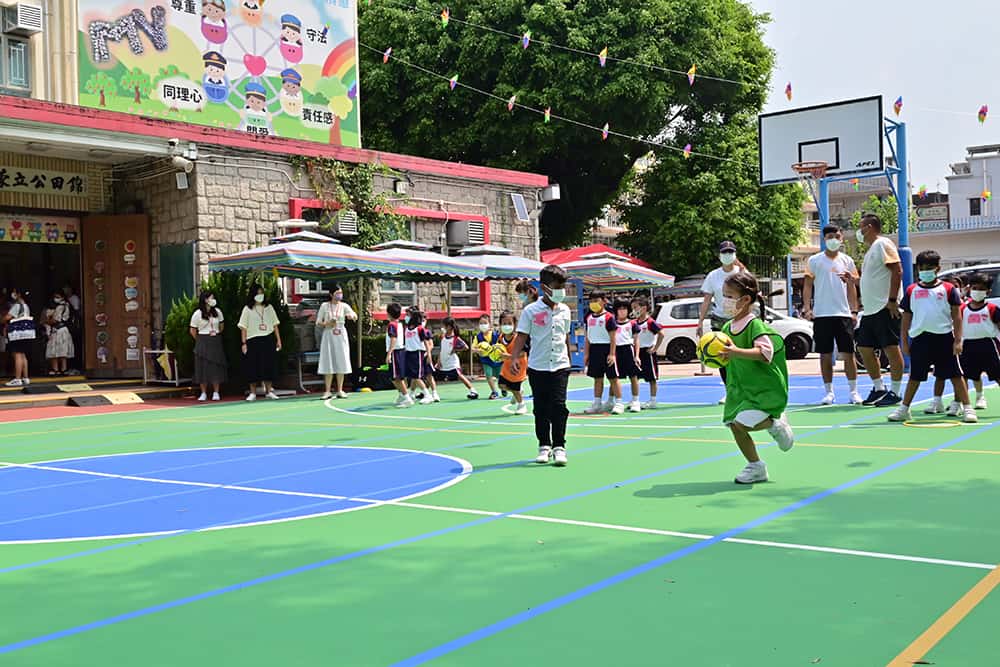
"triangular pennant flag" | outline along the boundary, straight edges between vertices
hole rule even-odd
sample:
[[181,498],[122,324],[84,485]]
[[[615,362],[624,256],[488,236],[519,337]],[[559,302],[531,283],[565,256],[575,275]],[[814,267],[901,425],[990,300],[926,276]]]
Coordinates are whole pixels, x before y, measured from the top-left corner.
[[453,75],[449,80],[449,88],[450,90],[454,90],[457,84],[458,80],[458,75]]
[[391,55],[392,51],[392,47],[389,47],[383,54],[383,64],[387,63]]
[[509,112],[512,112],[515,106],[516,100],[516,95],[512,95],[507,102],[507,108]]
[[446,28],[449,22],[450,16],[450,11],[448,8],[444,8],[441,13],[440,17],[441,19],[442,27]]
[[786,84],[785,90],[785,95],[788,101],[792,101],[792,85],[790,82]]
[[607,123],[606,122],[602,129],[602,140],[606,140],[608,138],[609,134],[609,124]]
[[685,159],[691,158],[690,157],[692,153],[692,145],[689,143],[684,146],[683,152]]
[[531,31],[529,30],[524,33],[522,37],[521,42],[523,49],[527,49],[529,47],[531,39]]
[[546,107],[544,111],[544,121],[545,123],[549,123],[551,119],[551,109],[550,107]]
[[982,105],[978,112],[978,119],[980,124],[984,124],[987,118],[988,114],[988,105]]
[[687,74],[689,85],[693,86],[697,69],[697,65],[694,63],[688,71]]
[[903,99],[900,95],[895,101],[893,105],[894,112],[897,117],[899,116],[902,110],[903,106]]
[[606,46],[600,51],[598,55],[599,59],[599,63],[601,67],[605,67],[608,54],[608,47]]

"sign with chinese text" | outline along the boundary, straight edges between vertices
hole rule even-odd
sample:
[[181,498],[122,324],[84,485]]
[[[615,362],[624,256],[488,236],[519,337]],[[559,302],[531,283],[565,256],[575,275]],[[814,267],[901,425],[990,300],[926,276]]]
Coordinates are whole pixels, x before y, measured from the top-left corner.
[[87,197],[87,179],[84,174],[18,167],[0,163],[0,192],[15,192],[24,194],[47,195],[56,195],[76,197]]
[[78,245],[80,241],[79,231],[80,227],[79,220],[71,218],[26,215],[0,214],[0,242],[18,242]]
[[80,105],[220,128],[234,129],[260,136],[273,136],[360,147],[360,121],[356,33],[356,0],[151,0],[78,0],[81,44],[86,45],[79,58]]
[[949,225],[949,208],[948,204],[932,204],[934,205],[915,206],[915,214],[917,218],[917,229],[920,231],[931,231],[948,229]]

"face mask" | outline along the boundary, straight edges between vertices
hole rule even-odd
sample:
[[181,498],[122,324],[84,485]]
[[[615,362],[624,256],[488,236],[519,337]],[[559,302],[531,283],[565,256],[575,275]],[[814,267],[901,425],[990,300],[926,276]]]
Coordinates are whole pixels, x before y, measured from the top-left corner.
[[524,293],[519,293],[517,296],[519,300],[522,304],[526,304],[528,301],[528,295]]
[[332,297],[333,301],[338,302],[342,300],[343,296],[343,294],[338,292],[339,293],[334,293]]
[[722,305],[723,311],[727,316],[733,316],[737,313],[738,303],[739,299],[730,297],[724,296],[722,301]]
[[491,327],[490,326],[490,325],[485,323],[481,323],[480,325],[479,323],[479,330],[484,333],[489,331]]
[[921,282],[927,283],[931,283],[935,281],[937,273],[936,270],[920,270],[919,273],[919,278]]
[[501,332],[506,335],[510,335],[514,330],[514,326],[512,325],[501,325]]
[[859,243],[863,243],[865,239],[864,238],[864,234],[862,230],[858,229],[855,234],[856,239]]
[[265,296],[262,294],[256,294],[254,298],[255,302],[259,303],[263,303]]
[[216,306],[217,302],[215,298],[210,298],[206,300],[206,304],[210,307],[214,308]]
[[404,319],[405,323],[408,324],[411,322],[411,319],[410,315],[406,315]]
[[973,301],[980,302],[985,301],[988,294],[986,290],[970,290],[970,296]]
[[590,303],[589,305],[591,312],[597,314],[601,313],[604,309],[603,304],[595,301]]
[[842,246],[842,240],[835,238],[826,239],[825,244],[827,250],[831,252],[837,252]]
[[725,266],[729,266],[734,263],[736,258],[736,254],[732,252],[725,253],[720,253],[719,258],[721,263]]
[[565,289],[551,289],[550,299],[556,303],[561,303],[565,300],[566,296]]
[[55,298],[54,299],[54,303],[58,304],[62,304],[64,301],[62,297],[57,297]]

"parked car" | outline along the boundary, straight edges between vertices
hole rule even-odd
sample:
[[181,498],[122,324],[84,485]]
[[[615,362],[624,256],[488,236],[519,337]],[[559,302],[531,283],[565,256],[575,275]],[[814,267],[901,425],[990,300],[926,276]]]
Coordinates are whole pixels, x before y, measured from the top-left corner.
[[987,275],[991,281],[991,285],[987,299],[988,302],[1000,305],[1000,263],[992,263],[965,267],[943,271],[938,275],[942,280],[952,276],[960,276],[965,282],[973,273],[981,273]]
[[[695,359],[698,338],[697,325],[702,298],[686,298],[658,304],[657,323],[666,329],[666,334],[657,354],[675,363],[687,363]],[[812,323],[803,319],[786,316],[766,307],[766,318],[769,323],[785,340],[787,359],[803,359],[813,348],[813,332]]]

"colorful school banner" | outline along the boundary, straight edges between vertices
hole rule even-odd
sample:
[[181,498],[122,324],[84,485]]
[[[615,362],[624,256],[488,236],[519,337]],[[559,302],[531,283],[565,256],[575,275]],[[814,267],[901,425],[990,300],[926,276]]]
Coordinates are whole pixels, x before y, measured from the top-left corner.
[[22,215],[0,214],[0,242],[16,242],[79,245],[79,220],[72,218]]
[[80,105],[221,128],[237,129],[255,135],[273,136],[360,147],[360,123],[356,31],[356,0],[151,0],[78,0],[80,21],[79,93]]

